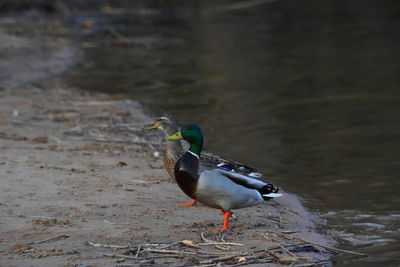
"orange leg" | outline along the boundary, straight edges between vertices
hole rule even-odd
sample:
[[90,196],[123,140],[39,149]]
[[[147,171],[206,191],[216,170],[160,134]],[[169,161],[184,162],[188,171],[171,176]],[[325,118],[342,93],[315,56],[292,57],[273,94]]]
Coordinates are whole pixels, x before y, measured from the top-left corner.
[[229,211],[225,211],[221,209],[221,213],[224,214],[224,218],[225,217],[223,225],[221,229],[208,229],[212,231],[229,230],[229,220],[232,213]]
[[192,200],[192,201],[185,203],[176,205],[178,206],[176,207],[182,207],[191,206],[195,206],[197,205],[197,201],[196,200]]
[[231,214],[231,213],[232,212],[228,211],[221,210],[224,215],[224,217],[225,217],[223,226],[221,230],[228,230],[229,228],[229,221]]

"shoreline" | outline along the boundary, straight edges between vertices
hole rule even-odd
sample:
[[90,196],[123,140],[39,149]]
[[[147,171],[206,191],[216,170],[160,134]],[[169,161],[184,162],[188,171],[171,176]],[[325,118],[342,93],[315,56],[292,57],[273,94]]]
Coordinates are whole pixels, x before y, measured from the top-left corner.
[[[236,217],[231,224],[233,229],[223,234],[206,231],[211,227],[219,226],[223,219],[218,211],[203,206],[179,208],[174,205],[188,200],[176,185],[172,183],[163,167],[161,133],[149,132],[142,128],[154,120],[136,100],[56,86],[35,86],[31,83],[42,85],[75,62],[74,56],[80,53],[72,46],[62,46],[68,59],[59,56],[58,46],[54,45],[52,52],[47,59],[40,64],[36,64],[37,57],[9,57],[3,66],[12,66],[0,85],[0,143],[3,153],[0,159],[0,210],[3,215],[0,224],[0,266],[40,266],[47,264],[54,266],[115,266],[122,262],[136,264],[153,264],[164,265],[189,263],[197,265],[218,255],[219,259],[208,264],[227,263],[236,263],[241,259],[252,265],[268,263],[271,267],[289,264],[317,264],[328,261],[331,253],[294,238],[306,239],[313,243],[331,247],[332,241],[316,232],[316,227],[324,222],[317,216],[306,210],[297,196],[287,193],[280,199],[255,207],[235,211]],[[22,37],[14,38],[3,35],[3,40],[12,40],[16,54],[38,44]],[[222,244],[195,247],[180,241],[190,240],[197,244],[206,243],[208,239]],[[221,260],[233,253],[238,254],[229,261]],[[160,257],[160,253],[168,253],[174,257]],[[224,245],[224,241],[241,245]],[[169,249],[169,252],[154,252]]]

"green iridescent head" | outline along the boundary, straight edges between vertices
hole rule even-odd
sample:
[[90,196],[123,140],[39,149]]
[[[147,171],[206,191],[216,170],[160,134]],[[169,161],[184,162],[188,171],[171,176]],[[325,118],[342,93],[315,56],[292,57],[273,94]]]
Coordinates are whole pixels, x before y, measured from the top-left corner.
[[168,139],[165,140],[170,141],[179,140],[183,139],[189,142],[190,146],[189,151],[190,151],[200,156],[201,151],[203,146],[203,135],[201,129],[196,125],[188,125],[183,127],[182,127],[180,131],[166,138]]

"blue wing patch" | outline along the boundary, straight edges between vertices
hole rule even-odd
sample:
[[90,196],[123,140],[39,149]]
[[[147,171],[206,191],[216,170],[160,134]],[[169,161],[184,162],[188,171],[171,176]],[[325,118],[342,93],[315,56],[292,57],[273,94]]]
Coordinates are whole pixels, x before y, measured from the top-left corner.
[[219,163],[217,166],[222,169],[233,172],[235,171],[234,168],[228,165],[223,163]]

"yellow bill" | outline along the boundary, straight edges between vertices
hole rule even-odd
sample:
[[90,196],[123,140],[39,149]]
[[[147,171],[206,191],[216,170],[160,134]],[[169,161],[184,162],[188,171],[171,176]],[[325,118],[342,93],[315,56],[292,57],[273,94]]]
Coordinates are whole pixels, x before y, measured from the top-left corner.
[[180,131],[166,138],[167,141],[172,141],[179,140],[183,139],[183,137]]
[[162,126],[157,122],[156,121],[153,125],[146,128],[147,129],[149,130],[156,129],[162,130]]

